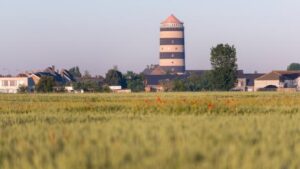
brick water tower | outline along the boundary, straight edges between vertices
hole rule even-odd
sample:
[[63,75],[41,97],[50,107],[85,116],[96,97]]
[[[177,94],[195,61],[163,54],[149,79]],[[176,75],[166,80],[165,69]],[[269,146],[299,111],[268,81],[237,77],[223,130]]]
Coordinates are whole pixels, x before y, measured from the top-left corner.
[[173,74],[184,74],[185,70],[185,50],[184,29],[184,23],[182,22],[173,15],[170,15],[166,20],[161,23],[160,32],[160,67],[166,71],[167,72]]

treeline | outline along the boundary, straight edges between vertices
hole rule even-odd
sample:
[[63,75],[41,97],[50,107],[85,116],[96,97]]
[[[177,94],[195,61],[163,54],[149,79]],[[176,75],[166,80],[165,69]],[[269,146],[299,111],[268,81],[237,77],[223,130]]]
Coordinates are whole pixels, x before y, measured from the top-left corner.
[[[144,79],[142,74],[138,74],[130,71],[124,74],[116,68],[111,69],[107,72],[105,77],[99,76],[92,76],[87,70],[82,74],[79,67],[77,66],[68,70],[76,80],[72,82],[65,84],[61,84],[56,82],[54,78],[47,76],[41,77],[38,83],[35,87],[36,92],[44,93],[55,92],[65,92],[67,86],[71,87],[72,86],[75,91],[94,92],[111,92],[109,86],[122,86],[123,89],[129,89],[134,92],[139,92],[144,91]],[[20,86],[20,92],[27,92],[26,88]]]
[[[212,68],[212,70],[207,71],[203,74],[192,74],[184,78],[160,81],[160,85],[164,88],[164,91],[227,91],[233,88],[237,80],[237,60],[235,47],[227,44],[220,44],[211,49],[210,59]],[[99,76],[92,76],[87,70],[82,74],[79,67],[77,66],[69,69],[69,73],[77,80],[68,84],[58,84],[53,77],[42,77],[39,81],[35,88],[36,92],[64,92],[66,86],[72,86],[75,91],[94,92],[110,92],[109,86],[122,86],[123,89],[129,89],[133,92],[140,92],[145,90],[144,77],[142,73],[139,74],[129,71],[124,74],[116,68],[112,68],[106,73],[105,77]]]
[[[178,79],[161,81],[160,84],[165,91],[227,91],[233,88],[237,80],[237,64],[236,51],[235,47],[227,44],[220,44],[211,49],[210,59],[212,67],[212,70],[206,71],[202,74],[191,74],[182,79],[183,75]],[[133,92],[141,92],[145,90],[145,79],[143,74],[130,71],[123,74],[116,67],[109,70],[105,75],[105,77],[99,76],[93,76],[87,71],[81,72],[80,68],[77,66],[68,70],[74,80],[66,83],[63,83],[56,79],[56,77],[46,76],[41,77],[35,87],[35,92],[45,93],[54,92],[65,92],[68,88],[75,91],[82,92],[80,91],[89,92],[110,92],[110,86],[120,86],[124,89],[129,89]],[[22,86],[18,90],[22,93],[29,90]]]

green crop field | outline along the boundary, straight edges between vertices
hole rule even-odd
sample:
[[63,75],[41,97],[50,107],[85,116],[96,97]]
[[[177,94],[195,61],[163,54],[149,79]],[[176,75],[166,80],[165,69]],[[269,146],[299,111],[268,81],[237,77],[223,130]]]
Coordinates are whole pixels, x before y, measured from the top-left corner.
[[294,93],[168,93],[158,94],[152,93],[150,94],[86,94],[80,95],[64,94],[26,95],[0,95],[0,169],[180,169],[194,169],[198,168],[209,169],[293,169],[300,168],[300,94]]

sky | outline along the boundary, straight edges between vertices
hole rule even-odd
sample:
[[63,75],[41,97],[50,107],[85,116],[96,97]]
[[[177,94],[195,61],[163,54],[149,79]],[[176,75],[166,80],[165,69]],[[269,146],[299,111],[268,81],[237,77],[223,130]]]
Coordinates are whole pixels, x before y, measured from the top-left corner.
[[224,1],[218,0],[0,0],[0,74],[16,74],[20,72],[42,69],[54,65],[58,68],[70,68],[78,65],[82,71],[87,70],[94,75],[105,75],[107,70],[116,66],[123,72],[130,70],[140,73],[148,65],[159,63],[159,32],[160,22],[167,18],[170,14],[174,14],[185,23],[186,61],[186,68],[190,70],[202,69],[210,69],[210,49],[220,43],[227,43],[235,46],[237,50],[238,66],[246,72],[251,73],[255,71],[262,72],[285,69],[290,62],[300,62],[300,0],[228,0]]

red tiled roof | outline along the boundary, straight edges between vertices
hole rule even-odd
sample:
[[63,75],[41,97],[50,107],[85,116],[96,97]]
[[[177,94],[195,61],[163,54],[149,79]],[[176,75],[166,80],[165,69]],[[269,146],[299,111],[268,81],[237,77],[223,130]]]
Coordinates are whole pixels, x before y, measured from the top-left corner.
[[159,66],[155,68],[151,73],[151,75],[163,75],[167,74],[165,70],[164,70]]
[[162,24],[171,23],[179,24],[183,24],[183,22],[182,22],[172,14],[172,15],[168,17],[165,21],[162,22]]

